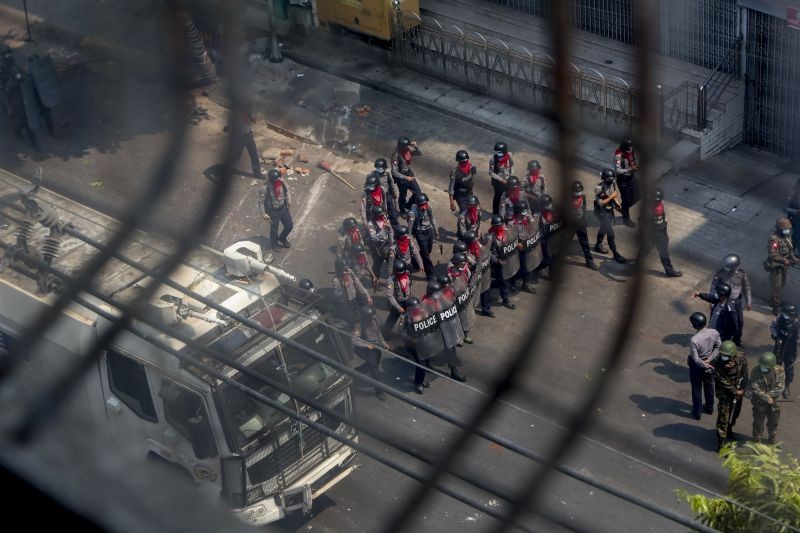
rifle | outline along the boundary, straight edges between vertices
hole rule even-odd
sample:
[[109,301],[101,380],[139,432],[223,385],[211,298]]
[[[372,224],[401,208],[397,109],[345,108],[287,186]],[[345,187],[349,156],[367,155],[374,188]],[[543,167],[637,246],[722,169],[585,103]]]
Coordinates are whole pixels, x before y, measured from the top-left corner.
[[[733,398],[732,407],[729,416],[727,424],[727,434],[730,436],[733,427],[734,415],[736,410],[736,406],[738,402],[738,395]],[[739,391],[746,376],[741,376],[736,384],[736,390]]]

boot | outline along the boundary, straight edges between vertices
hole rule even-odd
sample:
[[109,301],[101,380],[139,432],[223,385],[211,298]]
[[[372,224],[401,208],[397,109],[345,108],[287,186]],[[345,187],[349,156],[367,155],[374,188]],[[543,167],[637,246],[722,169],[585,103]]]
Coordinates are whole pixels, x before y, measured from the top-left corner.
[[507,308],[512,310],[516,309],[516,305],[508,299],[502,301],[502,305]]
[[600,269],[599,268],[596,263],[593,262],[595,261],[587,261],[585,265],[588,269],[596,271]]
[[625,220],[624,221],[625,225],[630,228],[636,228],[636,223],[634,222],[629,218]]
[[782,395],[783,399],[784,399],[788,400],[790,397],[790,386],[787,384],[784,389]]
[[774,445],[776,441],[776,435],[774,434],[770,434],[767,439],[766,443],[770,445]]
[[484,309],[486,310],[482,310],[481,313],[482,315],[491,318],[495,318],[495,313],[490,309]]
[[724,443],[725,439],[722,437],[718,435],[717,437],[717,441],[716,450],[718,452],[720,451]]
[[601,243],[597,243],[593,248],[595,252],[603,254],[607,254],[608,253],[608,249]]
[[424,390],[422,384],[417,384],[419,385],[415,385],[414,390],[415,388],[415,392],[421,395],[424,394]]
[[456,367],[451,366],[450,369],[450,377],[456,381],[460,382],[464,382],[466,381],[466,377],[460,373],[458,371]]
[[622,255],[618,253],[614,253],[613,260],[621,264],[625,264],[627,263],[627,259],[622,256]]
[[683,273],[681,271],[672,269],[673,270],[667,270],[665,273],[667,277],[682,277]]
[[531,285],[526,282],[522,284],[521,290],[524,292],[531,294],[536,294],[536,289]]
[[380,389],[375,389],[375,394],[378,399],[382,401],[386,401],[387,397],[384,391]]
[[473,340],[465,331],[464,343],[469,344],[473,344]]

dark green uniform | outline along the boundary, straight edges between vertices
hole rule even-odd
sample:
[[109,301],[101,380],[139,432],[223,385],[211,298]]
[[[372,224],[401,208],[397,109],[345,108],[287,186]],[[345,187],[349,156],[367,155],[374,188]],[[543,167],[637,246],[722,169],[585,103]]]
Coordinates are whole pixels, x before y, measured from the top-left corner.
[[[780,414],[780,407],[777,401],[784,389],[785,377],[783,367],[776,365],[766,372],[762,372],[759,365],[751,372],[749,384],[753,409],[753,437],[756,441],[760,441],[765,419],[770,443],[774,443],[779,424]],[[773,402],[770,406],[767,398],[772,398]]]
[[788,267],[787,260],[793,260],[793,246],[792,237],[774,234],[770,238],[768,248],[768,256],[766,264],[769,269],[771,292],[771,304],[775,315],[779,314],[782,301],[782,291],[786,282]]
[[737,354],[725,363],[720,356],[713,361],[715,372],[715,391],[718,401],[718,414],[716,426],[719,444],[732,433],[732,429],[740,413],[743,396],[738,396],[737,392],[746,388],[748,376],[748,365],[747,360],[742,354]]

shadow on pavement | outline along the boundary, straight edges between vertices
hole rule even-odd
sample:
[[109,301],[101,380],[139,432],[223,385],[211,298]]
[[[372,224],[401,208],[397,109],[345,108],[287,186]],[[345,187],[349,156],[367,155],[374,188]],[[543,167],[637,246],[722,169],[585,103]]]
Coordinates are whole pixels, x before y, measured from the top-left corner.
[[660,375],[666,376],[676,383],[689,383],[688,367],[678,364],[673,361],[663,357],[659,358],[652,358],[642,362],[639,367],[652,363],[654,364],[653,371]]
[[671,398],[659,396],[652,397],[639,394],[632,394],[628,398],[637,405],[641,410],[651,414],[672,414],[687,418],[691,418],[691,405],[685,402]]
[[668,345],[679,345],[688,348],[693,334],[685,333],[676,333],[667,335],[662,339],[662,343]]
[[706,451],[713,452],[716,450],[716,430],[713,428],[709,428],[683,423],[676,423],[672,424],[667,424],[654,429],[653,434],[655,437],[690,443],[693,444]]

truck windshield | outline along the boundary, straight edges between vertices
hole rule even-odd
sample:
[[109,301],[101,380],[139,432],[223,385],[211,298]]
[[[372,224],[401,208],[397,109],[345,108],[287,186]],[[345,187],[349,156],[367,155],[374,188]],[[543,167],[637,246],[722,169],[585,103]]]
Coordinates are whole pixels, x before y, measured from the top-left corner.
[[[317,398],[327,392],[342,375],[329,366],[295,349],[282,344],[276,344],[271,338],[265,337],[248,348],[248,352],[269,348],[269,353],[257,359],[250,367],[273,380],[288,385],[299,394]],[[223,418],[228,420],[233,433],[233,443],[241,451],[251,443],[257,441],[260,435],[266,434],[289,417],[264,403],[253,398],[231,384],[223,383],[218,390],[222,401],[218,403],[224,411]],[[334,343],[327,325],[310,323],[294,340],[331,358],[339,360]],[[280,392],[252,377],[238,373],[233,377],[237,382],[261,393],[294,410],[297,408],[289,395]]]

